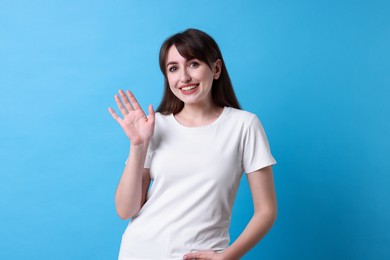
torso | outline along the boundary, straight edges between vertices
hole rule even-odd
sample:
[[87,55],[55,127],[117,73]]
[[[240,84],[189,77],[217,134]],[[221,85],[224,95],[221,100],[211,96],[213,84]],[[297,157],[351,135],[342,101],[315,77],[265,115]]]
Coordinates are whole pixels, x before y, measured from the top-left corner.
[[[179,123],[173,115],[164,116],[160,114],[156,114],[156,126],[145,167],[150,167],[150,173],[153,183],[148,193],[147,200],[143,207],[130,223],[123,237],[120,255],[119,259],[182,259],[184,254],[194,250],[223,250],[229,245],[229,227],[232,208],[238,186],[244,169],[243,154],[247,133],[254,115],[247,112],[225,107],[219,117],[210,124],[199,127],[187,127]],[[260,158],[261,164],[268,165],[274,163],[272,156],[265,158]]]

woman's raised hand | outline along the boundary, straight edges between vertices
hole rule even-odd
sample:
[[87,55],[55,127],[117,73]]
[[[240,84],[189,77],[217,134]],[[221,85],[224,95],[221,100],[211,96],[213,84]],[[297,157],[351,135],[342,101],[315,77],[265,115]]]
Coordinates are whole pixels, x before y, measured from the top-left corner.
[[123,117],[122,119],[112,108],[108,109],[111,115],[118,123],[122,128],[126,135],[130,140],[131,144],[138,145],[145,144],[149,142],[153,134],[155,122],[155,113],[151,104],[148,109],[149,114],[147,117],[137,101],[134,95],[127,89],[126,94],[123,90],[119,90],[120,99],[118,95],[115,95],[115,100],[120,111]]

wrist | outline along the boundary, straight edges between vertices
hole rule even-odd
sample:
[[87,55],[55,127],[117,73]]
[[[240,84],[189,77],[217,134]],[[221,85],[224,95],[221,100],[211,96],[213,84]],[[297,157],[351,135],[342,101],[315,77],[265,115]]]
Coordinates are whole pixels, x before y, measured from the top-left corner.
[[137,158],[143,158],[146,156],[149,144],[150,143],[141,143],[139,144],[130,144],[129,159],[130,157]]
[[132,143],[131,141],[130,145],[130,149],[133,150],[139,151],[143,150],[147,150],[149,145],[149,141],[144,141],[146,142]]
[[225,250],[219,253],[221,257],[220,259],[223,260],[239,260],[240,258],[234,254],[235,253],[231,251],[230,247],[227,247]]

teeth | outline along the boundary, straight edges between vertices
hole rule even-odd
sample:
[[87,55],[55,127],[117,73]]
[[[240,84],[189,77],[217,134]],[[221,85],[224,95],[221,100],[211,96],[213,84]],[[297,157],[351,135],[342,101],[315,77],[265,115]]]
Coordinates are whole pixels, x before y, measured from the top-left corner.
[[187,91],[194,89],[196,86],[197,85],[193,85],[191,86],[183,87],[182,90]]

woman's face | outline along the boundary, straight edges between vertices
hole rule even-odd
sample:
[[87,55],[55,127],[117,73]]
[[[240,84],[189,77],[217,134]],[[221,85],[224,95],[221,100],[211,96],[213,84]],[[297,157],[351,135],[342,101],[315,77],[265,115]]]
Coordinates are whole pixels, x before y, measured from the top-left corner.
[[173,45],[168,52],[166,63],[166,74],[170,88],[174,95],[187,105],[208,105],[212,102],[211,91],[213,80],[218,78],[220,76],[221,68],[221,61],[217,60],[213,65],[211,69],[208,64],[197,59],[188,60],[180,55],[175,46]]

